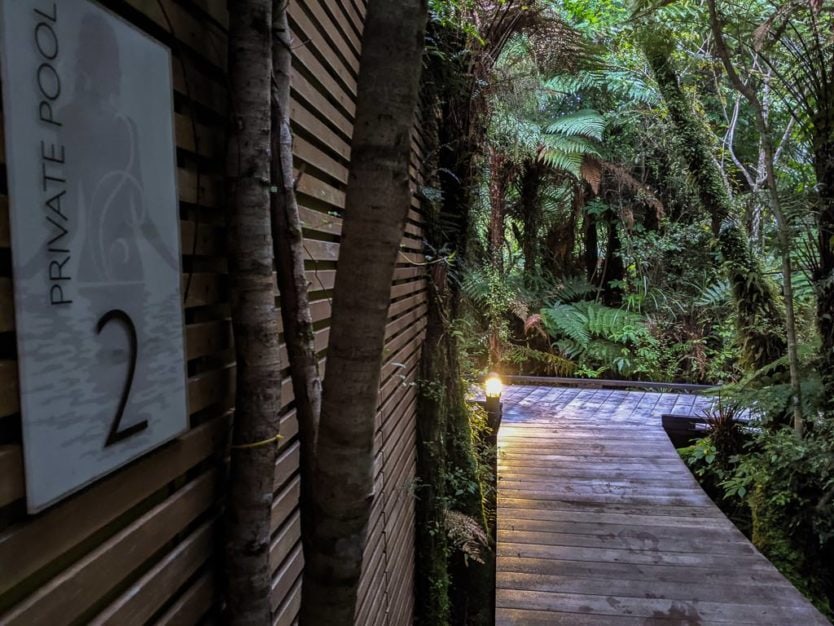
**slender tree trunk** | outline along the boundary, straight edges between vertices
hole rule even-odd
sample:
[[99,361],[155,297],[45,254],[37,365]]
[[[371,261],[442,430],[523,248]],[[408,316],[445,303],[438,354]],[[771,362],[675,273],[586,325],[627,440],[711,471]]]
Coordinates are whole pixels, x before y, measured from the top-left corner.
[[817,300],[817,318],[821,339],[819,368],[825,390],[825,407],[827,415],[834,418],[834,120],[826,117],[815,121],[814,132],[814,146],[815,168],[818,185],[818,235],[819,263],[815,269],[815,281]]
[[300,450],[302,539],[305,549],[310,543],[312,500],[311,491],[317,434],[321,403],[321,384],[305,266],[303,231],[296,198],[293,165],[293,139],[290,116],[290,78],[292,55],[292,40],[287,18],[287,0],[273,0],[273,33],[272,54],[274,70],[272,101],[272,181],[271,206],[272,232],[277,281],[280,292],[280,308],[294,394],[294,402],[299,428]]
[[374,436],[383,348],[393,274],[411,198],[408,164],[411,147],[411,133],[417,101],[427,9],[425,0],[369,0],[365,21],[350,172],[334,298],[327,365],[318,435],[313,486],[313,542],[305,554],[301,617],[304,626],[346,625],[353,623],[370,511],[374,497]]
[[777,296],[774,285],[764,277],[759,260],[752,255],[743,232],[731,219],[731,201],[706,140],[707,130],[693,112],[680,86],[669,57],[670,38],[654,32],[644,43],[644,49],[680,139],[682,155],[695,182],[701,204],[711,215],[713,232],[718,236],[718,245],[732,289],[744,365],[753,370],[762,368],[785,355],[786,345],[782,335],[786,326],[785,319],[776,302]]
[[225,574],[227,621],[232,624],[259,626],[271,623],[269,550],[271,509],[281,400],[278,318],[272,274],[272,244],[269,213],[270,81],[272,65],[270,52],[271,0],[241,0],[231,14],[229,30],[231,99],[231,134],[227,157],[227,179],[232,212],[229,234],[232,320],[237,361],[237,382],[229,497],[226,512]]
[[[488,251],[489,261],[493,269],[498,275],[503,277],[504,269],[504,257],[507,205],[506,200],[509,183],[510,171],[510,165],[505,156],[495,149],[490,148],[490,177],[489,181],[490,199],[490,213]],[[502,347],[500,335],[503,313],[490,308],[488,312],[490,318],[488,343],[489,365],[491,369],[497,369],[502,359]]]
[[523,227],[523,241],[521,242],[524,259],[525,274],[533,274],[538,270],[540,253],[539,234],[542,220],[541,189],[545,170],[540,162],[530,159],[524,165],[520,183],[520,197]]
[[478,145],[473,137],[483,129],[473,119],[469,80],[459,81],[469,57],[454,45],[456,34],[443,31],[435,37],[447,46],[448,55],[427,55],[429,67],[424,93],[438,103],[437,149],[425,151],[437,154],[436,175],[443,197],[438,206],[430,206],[426,216],[427,250],[435,255],[439,249],[453,251],[449,260],[431,265],[433,288],[429,298],[426,335],[421,357],[418,405],[418,437],[417,546],[415,623],[421,626],[441,626],[468,616],[471,624],[491,624],[493,577],[492,554],[485,555],[487,563],[483,565],[471,561],[467,564],[447,541],[446,512],[452,510],[466,515],[487,527],[481,490],[477,488],[475,497],[463,497],[449,491],[446,484],[452,472],[456,479],[480,486],[467,404],[453,325],[459,314],[460,298],[459,281],[448,279],[467,257],[471,192],[474,185],[473,157]]
[[448,387],[444,381],[449,375],[448,342],[445,338],[446,330],[442,314],[443,300],[446,290],[445,276],[435,272],[430,289],[426,334],[421,356],[417,409],[419,417],[417,424],[417,471],[418,481],[415,493],[416,525],[415,591],[418,601],[415,607],[415,622],[421,626],[442,626],[449,623],[450,609],[450,579],[447,564],[449,549],[445,525],[447,460],[445,436],[449,406]]
[[798,349],[792,279],[791,242],[790,226],[782,209],[775,170],[775,148],[771,128],[766,115],[765,106],[758,96],[754,88],[742,81],[733,64],[724,38],[722,26],[716,8],[716,0],[708,0],[711,27],[716,43],[716,48],[732,85],[748,102],[754,111],[761,144],[760,161],[760,173],[763,166],[771,211],[777,224],[783,279],[783,292],[785,304],[785,322],[792,401],[793,424],[796,431],[801,434],[804,429],[804,420],[802,415]]
[[603,273],[600,281],[603,295],[603,301],[610,306],[618,306],[622,300],[622,288],[616,284],[612,286],[611,282],[622,281],[625,275],[625,269],[620,254],[622,245],[618,229],[618,218],[613,212],[609,211],[606,217],[607,225],[607,239],[606,254]]
[[503,256],[505,240],[507,206],[506,202],[507,190],[509,182],[510,167],[505,156],[501,154],[498,150],[493,148],[490,152],[490,179],[489,183],[490,199],[489,246],[489,255],[492,266],[499,272],[503,272]]
[[585,210],[584,223],[584,259],[587,281],[594,282],[598,267],[599,253],[599,243],[597,227],[597,216]]

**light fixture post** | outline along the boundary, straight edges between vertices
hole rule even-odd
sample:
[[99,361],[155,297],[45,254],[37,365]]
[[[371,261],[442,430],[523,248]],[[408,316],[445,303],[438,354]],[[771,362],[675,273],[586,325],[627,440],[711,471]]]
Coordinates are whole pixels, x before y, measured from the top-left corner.
[[488,425],[493,434],[496,435],[502,418],[502,409],[501,396],[503,389],[503,384],[498,373],[492,372],[487,377],[485,381],[485,393],[486,399],[484,407],[487,413],[488,421]]

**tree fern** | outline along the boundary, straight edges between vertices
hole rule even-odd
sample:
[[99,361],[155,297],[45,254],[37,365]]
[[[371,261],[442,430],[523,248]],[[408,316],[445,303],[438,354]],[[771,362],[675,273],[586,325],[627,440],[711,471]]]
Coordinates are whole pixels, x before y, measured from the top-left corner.
[[594,91],[612,94],[624,100],[639,103],[651,104],[657,102],[659,98],[656,90],[645,80],[645,76],[631,70],[611,68],[605,68],[572,74],[561,74],[551,78],[545,83],[548,90],[564,94],[573,94],[584,91]]
[[601,141],[605,126],[605,121],[602,115],[594,110],[586,109],[560,116],[549,124],[546,128],[546,132],[550,135],[560,135],[568,137],[577,136],[581,136]]
[[600,153],[596,137],[592,135],[585,136],[579,132],[582,128],[594,133],[594,125],[598,123],[596,118],[586,112],[581,112],[583,116],[565,115],[551,122],[546,133],[541,136],[541,146],[538,159],[553,169],[569,173],[578,179],[582,179],[582,166],[587,156],[599,157]]

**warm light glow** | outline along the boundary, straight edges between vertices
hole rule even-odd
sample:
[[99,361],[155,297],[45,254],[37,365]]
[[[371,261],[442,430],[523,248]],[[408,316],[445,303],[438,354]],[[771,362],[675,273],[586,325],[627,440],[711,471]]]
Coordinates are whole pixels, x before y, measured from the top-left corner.
[[487,397],[495,398],[500,397],[503,389],[503,384],[498,373],[490,373],[485,382],[485,392]]

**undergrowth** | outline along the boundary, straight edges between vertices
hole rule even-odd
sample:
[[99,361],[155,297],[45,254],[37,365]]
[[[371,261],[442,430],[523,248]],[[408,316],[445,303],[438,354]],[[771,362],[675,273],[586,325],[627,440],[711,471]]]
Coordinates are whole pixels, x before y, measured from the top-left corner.
[[[746,408],[755,411],[758,418],[743,428],[735,419],[741,406],[736,403],[723,404],[710,418],[710,434],[690,447],[680,450],[681,454],[712,498],[772,563],[829,618],[834,617],[834,417],[815,411],[804,436],[800,436],[790,427],[767,428],[785,408],[791,395],[785,385],[770,385],[759,390],[729,391],[745,398]],[[805,386],[806,405],[820,402],[819,388],[810,374]]]

